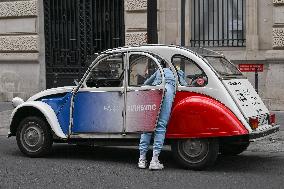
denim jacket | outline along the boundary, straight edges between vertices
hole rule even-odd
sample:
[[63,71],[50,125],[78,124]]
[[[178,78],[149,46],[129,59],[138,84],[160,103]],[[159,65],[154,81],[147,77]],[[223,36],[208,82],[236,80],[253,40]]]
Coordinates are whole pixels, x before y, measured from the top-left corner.
[[[159,70],[157,70],[153,75],[144,82],[144,85],[157,85],[161,84],[162,80],[162,78],[161,74]],[[173,72],[168,68],[163,68],[164,73],[165,75],[165,79],[166,83],[171,84],[174,86],[175,86],[175,78]],[[186,86],[187,84],[184,78],[184,72],[180,70],[179,69],[177,73],[178,75],[180,84]]]

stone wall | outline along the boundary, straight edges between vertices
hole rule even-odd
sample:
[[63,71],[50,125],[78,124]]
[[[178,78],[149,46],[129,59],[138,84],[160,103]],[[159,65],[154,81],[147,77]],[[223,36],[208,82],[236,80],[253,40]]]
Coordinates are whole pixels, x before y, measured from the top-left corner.
[[39,51],[40,47],[38,14],[39,10],[38,0],[6,1],[0,1],[0,101],[9,101],[15,96],[19,96],[25,99],[40,89],[40,76]]
[[268,105],[271,109],[278,110],[284,110],[284,0],[273,0],[273,16],[272,21],[273,19],[272,38],[272,48],[274,49],[267,52],[266,53],[270,55],[266,57],[268,64],[268,71],[267,76],[265,81],[266,89],[264,97]]
[[125,0],[125,46],[146,44],[147,42],[147,0]]
[[273,8],[273,24],[274,22],[273,29],[273,45],[272,45],[274,49],[284,49],[284,1],[282,0],[273,0],[274,7]]
[[[259,64],[264,64],[264,72],[259,74],[259,93],[268,108],[272,110],[284,110],[284,24],[284,0],[246,0],[246,47],[216,47],[211,49],[221,52],[236,64],[242,63]],[[158,0],[158,31],[159,43],[166,44],[180,44],[180,0],[175,1],[171,0]],[[125,0],[125,17],[126,39],[126,45],[137,45],[146,43],[147,19],[147,0]],[[186,0],[186,7],[185,30],[186,45],[189,45],[191,33],[190,25],[191,17],[191,0]],[[255,81],[254,77],[254,73],[244,73],[253,85]]]

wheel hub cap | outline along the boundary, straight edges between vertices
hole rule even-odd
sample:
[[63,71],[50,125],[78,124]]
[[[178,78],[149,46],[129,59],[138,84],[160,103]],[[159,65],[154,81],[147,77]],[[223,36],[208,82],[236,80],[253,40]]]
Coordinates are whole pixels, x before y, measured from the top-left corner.
[[38,123],[32,122],[30,122],[25,125],[25,126],[22,133],[21,138],[24,148],[25,148],[29,151],[36,151],[41,148],[41,145],[44,139],[44,137],[43,133],[41,129],[37,124]]
[[31,127],[32,128],[28,128],[25,134],[25,139],[26,143],[30,146],[34,146],[35,145],[39,142],[40,136],[40,135],[36,129]]
[[196,157],[200,155],[204,150],[204,144],[197,140],[187,140],[187,141],[183,143],[183,147],[184,151],[188,156],[192,157]]

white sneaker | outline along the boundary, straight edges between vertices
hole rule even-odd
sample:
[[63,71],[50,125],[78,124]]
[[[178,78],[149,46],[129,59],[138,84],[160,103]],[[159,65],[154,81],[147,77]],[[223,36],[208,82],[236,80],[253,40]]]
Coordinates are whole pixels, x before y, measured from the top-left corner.
[[159,160],[154,160],[156,161],[152,160],[150,163],[149,169],[152,170],[160,170],[164,168],[163,164],[160,163]]
[[139,159],[138,166],[140,169],[145,169],[147,166],[147,160],[145,159]]

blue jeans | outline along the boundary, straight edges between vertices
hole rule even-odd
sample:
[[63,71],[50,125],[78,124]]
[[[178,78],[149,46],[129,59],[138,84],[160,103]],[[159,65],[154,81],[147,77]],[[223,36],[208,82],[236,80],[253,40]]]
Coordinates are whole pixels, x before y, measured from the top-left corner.
[[[159,155],[162,149],[164,142],[166,130],[170,115],[173,101],[175,93],[175,84],[172,84],[166,83],[165,87],[166,91],[162,103],[160,114],[159,116],[157,125],[154,133],[153,154],[155,154]],[[152,135],[152,133],[142,133],[141,135],[139,147],[141,157],[142,156],[146,156],[147,151],[148,151]]]

